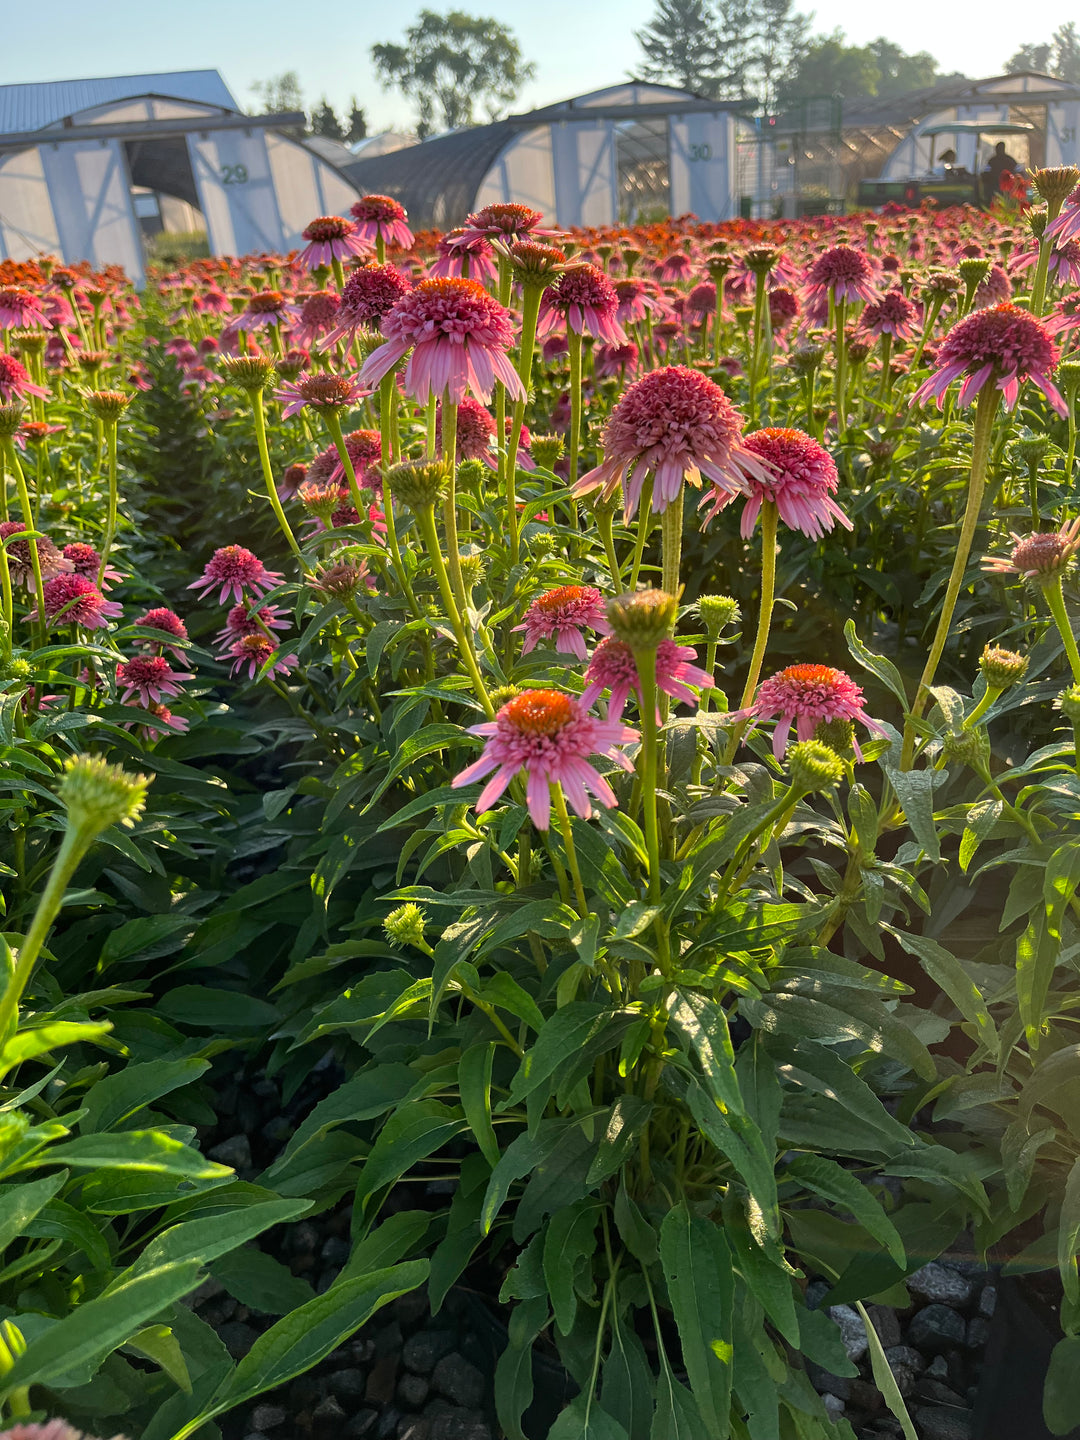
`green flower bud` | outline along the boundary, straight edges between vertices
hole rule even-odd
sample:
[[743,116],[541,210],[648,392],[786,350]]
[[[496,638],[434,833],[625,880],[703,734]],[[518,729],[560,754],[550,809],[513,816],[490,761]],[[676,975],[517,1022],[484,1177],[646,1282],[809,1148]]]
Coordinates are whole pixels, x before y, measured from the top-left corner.
[[74,830],[96,835],[115,823],[130,828],[142,812],[150,777],[127,772],[97,756],[84,754],[71,757],[65,764],[66,773],[59,790],[59,797],[67,809],[69,825]]
[[123,392],[115,390],[96,390],[83,393],[88,408],[95,417],[106,422],[116,422],[125,412],[133,397]]
[[5,663],[0,661],[0,684],[12,683],[19,684],[29,683],[33,676],[33,668],[28,661],[19,657],[13,657]]
[[1080,683],[1074,683],[1058,695],[1054,702],[1054,708],[1059,710],[1068,721],[1075,726],[1080,725]]
[[989,741],[983,729],[970,729],[957,732],[951,731],[943,737],[943,754],[946,764],[958,764],[965,765],[981,773],[986,767],[989,757]]
[[441,499],[449,484],[449,470],[441,460],[403,461],[384,470],[384,480],[390,491],[392,497],[414,511],[432,507]]
[[983,257],[964,257],[958,262],[957,269],[969,296],[973,295],[978,288],[989,275],[992,263],[990,259]]
[[988,686],[997,690],[1004,690],[1022,681],[1027,673],[1029,662],[1027,657],[1000,647],[987,645],[982,653],[979,662],[979,666]]
[[20,428],[25,415],[25,407],[18,401],[0,405],[0,438],[13,438]]
[[824,346],[815,341],[807,341],[793,349],[790,353],[788,359],[788,366],[801,377],[813,376],[822,363],[825,352]]
[[565,446],[562,435],[556,433],[539,435],[533,434],[530,442],[529,451],[534,461],[544,469],[551,470],[564,453]]
[[465,590],[470,591],[483,580],[486,569],[485,557],[479,553],[460,555],[460,570]]
[[12,332],[12,343],[21,355],[29,357],[43,354],[46,346],[48,337],[43,330],[20,330]]
[[[1071,397],[1080,386],[1080,361],[1074,358],[1070,358],[1061,361],[1057,369],[1056,377],[1061,388]],[[1047,445],[1049,441],[1047,436]]]
[[457,471],[457,481],[460,488],[467,491],[479,490],[482,486],[485,478],[491,476],[492,472],[479,459],[467,459],[460,462]]
[[252,393],[262,391],[270,384],[274,376],[275,366],[272,358],[261,355],[221,356],[217,363],[223,379],[241,389]]
[[1042,463],[1050,447],[1051,441],[1049,436],[1045,434],[1032,434],[1017,439],[1013,444],[1012,449],[1018,461],[1026,467],[1033,473]]
[[1036,240],[1041,240],[1045,232],[1049,217],[1046,207],[1033,207],[1028,210],[1025,218],[1032,235]]
[[842,780],[844,775],[844,765],[841,757],[827,745],[814,739],[795,743],[790,746],[787,753],[788,766],[792,784],[804,793],[810,793],[831,788]]
[[553,534],[547,530],[540,530],[530,538],[529,545],[534,555],[539,556],[549,555],[554,551],[556,542]]
[[1080,182],[1080,169],[1071,165],[1052,167],[1043,167],[1028,173],[1032,185],[1043,201],[1060,207]]
[[718,636],[722,630],[729,625],[737,623],[741,617],[741,610],[736,600],[732,596],[702,595],[698,601],[698,610],[706,630],[710,637]]
[[607,617],[616,637],[636,651],[654,650],[671,635],[677,616],[678,603],[676,597],[657,589],[646,589],[633,593],[627,593],[608,602]]
[[511,684],[501,686],[490,689],[489,694],[493,706],[497,711],[522,692],[521,687]]
[[417,904],[407,903],[392,911],[384,920],[383,927],[387,938],[391,945],[398,948],[409,946],[423,948],[427,918]]
[[819,722],[815,729],[813,739],[828,747],[845,758],[854,752],[854,723],[849,719],[838,718]]

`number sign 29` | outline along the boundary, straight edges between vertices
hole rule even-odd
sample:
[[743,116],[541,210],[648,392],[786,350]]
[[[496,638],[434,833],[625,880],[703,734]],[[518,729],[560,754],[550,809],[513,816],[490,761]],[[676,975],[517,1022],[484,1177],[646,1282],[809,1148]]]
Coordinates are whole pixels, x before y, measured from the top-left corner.
[[222,185],[235,185],[248,183],[249,177],[247,167],[241,164],[223,165],[221,169]]

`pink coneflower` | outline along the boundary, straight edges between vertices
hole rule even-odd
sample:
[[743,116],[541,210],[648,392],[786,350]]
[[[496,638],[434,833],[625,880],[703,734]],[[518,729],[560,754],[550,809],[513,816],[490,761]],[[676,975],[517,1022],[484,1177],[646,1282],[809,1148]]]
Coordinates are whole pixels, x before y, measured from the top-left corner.
[[1080,237],[1080,186],[1065,201],[1059,214],[1046,228],[1045,235],[1054,237],[1059,245],[1064,241]]
[[308,270],[330,267],[334,260],[342,261],[369,253],[371,246],[351,221],[340,216],[324,216],[314,219],[302,232],[304,239],[309,242],[295,258],[294,263],[299,269]]
[[798,298],[792,290],[786,286],[780,286],[770,290],[768,296],[770,324],[773,331],[779,333],[798,317],[800,310]]
[[137,729],[144,740],[152,742],[158,740],[168,733],[186,733],[190,727],[190,722],[186,719],[175,715],[162,703],[152,702],[143,708],[144,714],[142,721],[125,721],[125,728],[129,730]]
[[670,306],[655,284],[641,277],[626,277],[613,281],[617,299],[616,321],[622,325],[642,322],[648,313],[661,314],[670,313]]
[[1080,294],[1074,292],[1065,296],[1056,303],[1052,312],[1044,321],[1047,331],[1052,334],[1068,334],[1080,327]]
[[[838,522],[851,531],[852,523],[832,498],[838,486],[838,472],[831,455],[814,439],[798,429],[769,427],[744,437],[745,448],[763,462],[769,474],[767,479],[750,478],[750,492],[742,511],[740,533],[745,539],[752,535],[762,504],[767,500],[775,503],[784,525],[817,540]],[[719,490],[710,507],[709,520],[735,497]]]
[[605,273],[592,264],[570,264],[542,293],[537,331],[540,337],[561,326],[580,334],[588,334],[605,343],[621,345],[627,343],[627,338],[616,318],[618,299],[614,286]]
[[[863,691],[845,672],[824,664],[804,663],[787,667],[762,683],[751,707],[726,716],[729,721],[752,720],[751,730],[760,721],[776,718],[778,722],[773,735],[773,753],[778,760],[784,756],[793,722],[798,741],[812,739],[819,725],[837,720],[860,721],[872,734],[887,735],[884,727],[865,713]],[[853,741],[856,757],[862,758],[858,743]]]
[[14,357],[0,352],[0,404],[6,405],[27,395],[47,398],[51,392],[46,388],[33,383],[26,368]]
[[243,601],[229,609],[225,625],[214,639],[226,651],[237,639],[250,635],[265,635],[268,630],[286,631],[291,623],[281,612],[278,606],[272,605],[255,608]]
[[299,314],[299,307],[287,301],[283,293],[274,289],[257,293],[249,297],[245,310],[227,328],[246,332],[291,324]]
[[661,513],[679,496],[684,480],[699,489],[703,475],[727,493],[746,493],[748,476],[764,481],[770,477],[759,461],[745,449],[740,439],[741,418],[719,386],[698,371],[682,366],[669,366],[650,372],[626,389],[606,422],[602,434],[603,462],[578,480],[574,493],[583,494],[602,486],[606,498],[622,483],[626,516],[629,520],[636,510],[646,475],[654,474],[652,509]]
[[467,244],[478,239],[501,239],[507,241],[557,235],[558,231],[541,229],[542,213],[522,204],[511,202],[502,202],[488,205],[468,216],[461,231],[461,239]]
[[392,264],[366,264],[351,272],[342,292],[335,324],[320,342],[320,348],[326,350],[343,338],[350,343],[359,330],[378,330],[384,318],[399,300],[411,290],[412,282]]
[[[378,431],[367,429],[357,429],[343,435],[346,451],[352,463],[359,487],[381,495],[382,491],[381,477],[369,473],[380,465],[382,457],[381,437]],[[320,454],[313,463],[312,468],[326,456],[331,462],[324,478],[330,483],[345,481],[345,468],[335,446]],[[316,479],[322,478],[321,467]]]
[[407,212],[399,202],[390,196],[372,194],[364,196],[350,207],[350,212],[356,223],[356,234],[370,246],[381,238],[387,247],[408,250],[414,243],[414,235],[407,223]]
[[89,577],[99,584],[102,589],[107,591],[110,587],[105,581],[117,583],[123,580],[124,576],[113,568],[107,565],[100,579],[99,574],[101,559],[99,552],[92,546],[84,542],[72,542],[64,546],[63,557],[70,562],[74,572]]
[[459,463],[464,460],[480,460],[492,468],[497,468],[497,460],[492,450],[492,444],[497,432],[495,419],[478,400],[468,396],[459,404],[456,433],[456,457]]
[[583,633],[587,628],[601,635],[611,634],[611,628],[607,621],[605,603],[600,591],[590,586],[569,585],[559,587],[540,596],[530,604],[520,625],[514,627],[515,631],[525,631],[522,654],[531,652],[542,640],[554,637],[556,651],[585,660],[587,653]]
[[231,307],[229,297],[222,290],[212,287],[202,295],[195,298],[194,307],[197,313],[221,314],[228,312]]
[[229,599],[242,600],[246,591],[256,596],[264,595],[283,581],[283,574],[268,571],[261,560],[246,548],[236,545],[217,548],[206,566],[202,576],[186,588],[199,591],[199,598],[203,598],[220,586],[219,603],[223,604]]
[[370,393],[358,375],[336,375],[321,371],[301,375],[294,381],[287,381],[274,392],[274,398],[283,404],[282,418],[289,418],[309,406],[317,412],[336,411],[350,407]]
[[631,342],[621,345],[600,345],[595,348],[593,358],[593,371],[596,378],[624,377],[628,371],[634,371],[637,367],[639,356],[638,346]]
[[477,812],[489,809],[523,768],[527,774],[526,797],[531,818],[538,829],[547,830],[550,820],[550,785],[559,783],[572,810],[586,820],[592,815],[591,795],[605,808],[616,806],[617,800],[608,782],[587,762],[591,755],[603,755],[630,773],[634,767],[618,746],[638,739],[638,732],[615,721],[602,721],[588,714],[574,698],[554,690],[531,690],[518,695],[500,709],[494,720],[470,728],[470,733],[487,739],[482,756],[455,777],[452,784],[455,789],[491,775],[476,801]]
[[869,302],[875,298],[873,280],[874,270],[864,253],[842,244],[828,249],[814,262],[807,276],[806,313],[810,325],[823,325],[828,317],[830,295],[835,301],[852,302]]
[[997,555],[984,557],[982,564],[985,571],[1003,574],[1016,574],[1024,579],[1038,583],[1043,582],[1067,570],[1080,546],[1080,517],[1053,532],[1038,532],[1023,536],[1011,532],[1013,548],[1008,556]]
[[304,299],[298,323],[294,326],[290,337],[297,347],[310,350],[334,328],[340,304],[339,297],[332,292],[323,290],[312,293]]
[[[154,607],[132,621],[135,626],[160,632],[162,638],[157,642],[163,649],[167,649],[178,659],[183,661],[185,657],[184,651],[177,642],[188,642],[188,632],[185,624],[175,612],[166,607]],[[156,641],[144,637],[140,643],[146,646],[152,646]]]
[[[25,538],[11,541],[10,537],[25,532],[33,527],[22,521],[0,521],[0,543],[7,542],[5,546],[11,578],[14,584],[28,588],[33,584],[34,578],[30,540]],[[36,542],[39,562],[43,580],[48,580],[64,573],[71,573],[75,567],[48,537],[39,535]]]
[[131,697],[138,696],[138,702],[145,707],[152,703],[159,703],[165,698],[179,696],[182,692],[180,682],[194,678],[193,674],[174,671],[164,656],[138,656],[117,665],[116,677],[118,688],[122,690],[121,701],[126,704],[134,703]]
[[[46,624],[50,627],[74,625],[87,629],[105,629],[109,619],[118,618],[122,613],[121,604],[107,600],[95,584],[86,577],[72,573],[58,575],[44,584],[43,593]],[[39,618],[36,606],[27,618],[32,620]]]
[[703,281],[693,287],[685,299],[684,313],[689,321],[698,323],[712,316],[715,311],[717,291],[714,283],[710,281]]
[[966,376],[959,392],[959,405],[969,405],[983,386],[991,381],[1002,392],[1007,410],[1015,407],[1021,383],[1028,378],[1044,393],[1058,414],[1067,415],[1067,405],[1048,375],[1058,362],[1058,352],[1045,325],[1013,304],[1005,303],[969,315],[950,330],[940,348],[937,358],[940,366],[915,392],[912,403],[923,404],[935,397],[941,409],[947,388],[962,375]]
[[880,300],[868,303],[860,316],[860,324],[863,330],[878,338],[885,335],[901,340],[911,339],[918,316],[917,308],[900,289],[891,290]]
[[[608,690],[607,720],[620,720],[630,691],[635,693],[640,707],[642,703],[641,683],[633,650],[626,642],[610,637],[602,640],[596,648],[585,672],[586,687],[581,697],[583,708],[589,708],[604,690]],[[689,662],[696,660],[696,650],[665,638],[656,649],[656,687],[679,703],[695,704],[697,698],[690,686],[700,690],[714,688],[714,676]]]
[[[1059,283],[1075,286],[1080,283],[1080,240],[1066,240],[1053,247],[1048,255],[1048,274]],[[1039,248],[1037,244],[1032,248],[1012,257],[1009,268],[1014,274],[1037,266]]]
[[[0,1433],[0,1440],[95,1440],[93,1437],[70,1426],[62,1418],[41,1422],[16,1422],[9,1428]],[[113,1440],[123,1440],[123,1437],[117,1436]]]
[[287,674],[299,663],[297,654],[281,655],[280,649],[276,648],[263,633],[244,635],[229,646],[228,652],[233,658],[230,674],[237,675],[246,665],[249,679],[254,678],[268,663],[270,667],[264,678],[272,679],[281,674]]
[[694,265],[690,257],[681,252],[674,252],[666,257],[658,266],[657,273],[660,280],[666,283],[685,281],[693,273]]
[[418,400],[447,396],[458,404],[470,391],[486,402],[490,399],[496,379],[501,380],[512,399],[524,398],[524,387],[507,354],[514,338],[510,313],[489,295],[479,282],[467,279],[431,278],[420,281],[384,318],[381,329],[388,341],[369,356],[361,372],[361,380],[375,386],[406,353],[412,350],[404,378],[405,391]]
[[972,299],[972,308],[981,309],[1009,300],[1012,293],[1012,287],[1004,269],[999,264],[992,264],[987,274],[977,288]]
[[466,277],[485,282],[495,282],[498,278],[498,268],[494,251],[486,239],[478,237],[468,238],[461,228],[449,232],[440,239],[437,245],[437,256],[429,270],[429,278]]
[[42,298],[25,289],[12,287],[1,287],[0,292],[0,330],[15,328],[25,329],[34,328],[51,328],[52,323],[47,316]]

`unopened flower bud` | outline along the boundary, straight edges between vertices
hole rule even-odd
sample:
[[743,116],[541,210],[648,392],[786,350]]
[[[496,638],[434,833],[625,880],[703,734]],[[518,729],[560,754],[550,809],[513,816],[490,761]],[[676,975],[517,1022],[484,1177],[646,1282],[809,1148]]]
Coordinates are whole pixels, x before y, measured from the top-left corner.
[[370,587],[370,581],[365,560],[359,564],[342,561],[313,576],[310,581],[311,588],[325,595],[340,599],[348,599],[362,591],[366,593]]
[[787,751],[788,766],[792,784],[804,793],[810,793],[831,788],[842,780],[844,775],[844,764],[839,755],[827,745],[815,739],[793,743]]
[[116,390],[97,390],[86,392],[84,396],[88,409],[99,419],[106,422],[116,422],[123,414],[131,402],[132,396]]
[[515,276],[524,287],[542,288],[565,269],[567,256],[562,249],[535,241],[522,241],[514,242],[505,252]]
[[48,335],[42,330],[21,330],[13,333],[12,338],[13,344],[20,354],[27,357],[43,354],[48,341]]
[[791,369],[798,375],[802,377],[812,376],[821,365],[825,354],[824,346],[814,341],[808,341],[792,349],[787,361]]
[[712,637],[718,636],[724,628],[737,622],[741,617],[741,610],[737,601],[732,596],[708,595],[701,595],[698,601],[698,610],[707,633]]
[[1080,683],[1074,683],[1058,695],[1054,702],[1054,708],[1060,711],[1067,720],[1075,726],[1080,726]]
[[407,903],[392,911],[384,920],[383,927],[387,938],[391,945],[399,948],[410,945],[416,948],[423,948],[427,918],[417,904]]
[[0,405],[0,438],[12,438],[19,430],[25,414],[25,407],[18,401]]
[[271,356],[259,355],[222,356],[218,363],[224,380],[243,390],[250,392],[261,391],[269,385],[274,375],[275,365]]
[[549,530],[541,529],[531,536],[529,543],[532,553],[538,557],[551,554],[555,548],[555,537]]
[[820,721],[815,728],[813,739],[825,745],[831,750],[844,757],[854,752],[854,725],[852,720],[841,717]]
[[457,472],[457,481],[460,488],[470,492],[480,489],[486,477],[492,474],[480,459],[466,459],[460,462]]
[[1025,678],[1029,665],[1029,658],[1001,647],[986,645],[978,663],[988,687],[997,690],[1004,690],[1020,682]]
[[987,257],[964,257],[958,262],[957,270],[969,294],[973,294],[986,278],[990,271],[992,263]]
[[1071,398],[1075,398],[1075,393],[1080,386],[1080,361],[1074,358],[1061,360],[1056,373],[1056,378],[1060,386]]
[[989,742],[984,729],[979,728],[958,731],[950,731],[943,738],[943,756],[946,764],[958,764],[965,765],[979,772],[985,769],[989,756]]
[[1045,232],[1049,219],[1047,209],[1043,207],[1033,207],[1028,210],[1025,218],[1032,236],[1037,240],[1041,240]]
[[1018,460],[1034,474],[1045,457],[1051,445],[1050,437],[1045,434],[1034,434],[1017,439],[1014,443],[1012,449]]
[[490,689],[489,694],[493,706],[496,712],[522,692],[520,687],[512,684],[508,684]]
[[560,434],[533,434],[530,443],[530,452],[535,462],[544,469],[551,470],[564,453],[564,440]]
[[752,306],[734,306],[733,311],[734,317],[739,327],[744,333],[748,333],[750,324],[754,311]]
[[33,678],[34,670],[29,662],[19,657],[13,657],[5,662],[0,661],[0,684],[26,684]]
[[1060,207],[1080,182],[1080,168],[1070,165],[1051,167],[1043,167],[1029,172],[1030,182],[1040,197],[1050,207]]
[[96,835],[114,824],[131,827],[142,812],[150,778],[141,774],[127,772],[97,756],[82,754],[70,758],[65,765],[66,773],[59,789],[59,797],[67,809],[69,824],[74,830]]
[[432,507],[440,500],[448,487],[449,473],[447,466],[441,460],[403,461],[384,470],[384,481],[393,498],[414,511]]
[[627,593],[608,602],[607,618],[616,637],[636,651],[654,650],[671,635],[677,616],[678,603],[676,597],[657,589],[646,589],[633,593]]
[[460,570],[462,581],[466,591],[470,591],[482,581],[486,569],[484,557],[478,553],[460,555]]

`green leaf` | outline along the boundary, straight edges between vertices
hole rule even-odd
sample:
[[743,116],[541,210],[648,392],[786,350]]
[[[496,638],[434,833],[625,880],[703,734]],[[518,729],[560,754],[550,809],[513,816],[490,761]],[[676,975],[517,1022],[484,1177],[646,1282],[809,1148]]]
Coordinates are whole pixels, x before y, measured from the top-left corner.
[[186,1179],[225,1179],[233,1175],[231,1168],[207,1160],[196,1151],[157,1129],[107,1134],[87,1135],[52,1147],[48,1153],[48,1162],[86,1169],[119,1169],[169,1175]]
[[388,1217],[374,1230],[354,1245],[348,1261],[334,1282],[339,1285],[377,1269],[385,1269],[397,1263],[426,1233],[433,1217],[428,1211],[400,1211]]
[[314,1291],[308,1282],[293,1275],[287,1267],[272,1256],[257,1249],[245,1246],[231,1250],[214,1260],[210,1266],[211,1274],[224,1285],[229,1294],[248,1308],[267,1314],[281,1315],[314,1299]]
[[585,1001],[574,1001],[565,1005],[546,1021],[533,1046],[526,1054],[512,1083],[509,1098],[498,1108],[505,1110],[517,1104],[557,1071],[567,1060],[574,1060],[575,1068],[590,1067],[597,1055],[617,1044],[624,1030],[636,1017],[627,1012],[614,1012],[602,1005]]
[[500,1151],[491,1120],[491,1078],[496,1042],[478,1042],[464,1051],[459,1062],[459,1090],[466,1121],[482,1153],[492,1168],[498,1164]]
[[[387,1303],[423,1284],[428,1274],[427,1261],[414,1261],[368,1274],[332,1288],[286,1316],[264,1333],[217,1391],[198,1423],[235,1407],[265,1391],[277,1388],[319,1363]],[[197,1422],[191,1422],[174,1439],[181,1440],[198,1430]]]
[[732,1376],[734,1283],[730,1253],[721,1229],[707,1220],[692,1215],[682,1201],[665,1215],[660,1236],[660,1256],[672,1309],[682,1345],[683,1360],[708,1440],[726,1440],[729,1430]]
[[42,1179],[0,1190],[0,1254],[16,1239],[23,1234],[27,1226],[63,1186],[68,1177],[66,1171]]
[[650,1440],[700,1440],[702,1433],[702,1418],[694,1398],[686,1388],[676,1380],[666,1356],[661,1353],[661,1370],[657,1382],[657,1395],[656,1410],[650,1432]]
[[380,1133],[364,1165],[357,1191],[358,1200],[363,1201],[384,1185],[406,1173],[417,1161],[427,1158],[449,1140],[466,1128],[465,1116],[458,1107],[451,1107],[435,1100],[427,1099],[409,1102],[390,1116]]
[[679,1000],[670,1013],[671,1022],[690,1042],[701,1066],[709,1092],[714,1100],[732,1114],[743,1117],[745,1110],[734,1066],[734,1052],[724,1010],[702,994],[678,991]]
[[57,1048],[81,1042],[96,1042],[111,1031],[112,1025],[108,1023],[78,1023],[60,1021],[34,1028],[21,1030],[9,1038],[0,1049],[0,1076],[13,1067]]
[[856,1301],[855,1306],[863,1321],[868,1343],[873,1378],[890,1411],[901,1424],[905,1440],[920,1440],[913,1424],[875,1328],[861,1302]]
[[628,1440],[626,1431],[593,1397],[577,1396],[559,1415],[548,1433],[548,1440]]
[[1016,986],[1020,1015],[1030,1047],[1034,1050],[1039,1046],[1046,1001],[1060,949],[1060,941],[1049,928],[1045,914],[1039,913],[1031,918],[1016,944]]
[[4,1393],[33,1384],[48,1384],[86,1364],[97,1365],[169,1305],[194,1289],[198,1282],[200,1268],[197,1260],[165,1265],[136,1276],[109,1293],[83,1303],[31,1343],[0,1381]]
[[110,1130],[139,1110],[164,1095],[199,1078],[210,1066],[210,1060],[190,1058],[170,1061],[160,1060],[128,1065],[106,1076],[88,1089],[83,1101],[85,1112],[79,1123],[80,1133],[85,1134]]
[[125,1349],[133,1351],[151,1360],[163,1370],[181,1390],[190,1393],[192,1388],[190,1374],[180,1345],[172,1329],[168,1326],[159,1324],[145,1327],[134,1335],[126,1344]]
[[1001,817],[1003,806],[1002,800],[992,797],[978,803],[968,811],[965,828],[961,840],[959,850],[959,861],[962,872],[966,873],[973,858],[980,845],[986,840]]
[[193,985],[180,987],[169,992],[157,1002],[156,1009],[167,1018],[177,1023],[216,1030],[264,1030],[279,1023],[281,1016],[276,1007],[255,996],[235,991]]
[[544,1239],[543,1268],[557,1327],[563,1335],[568,1335],[573,1328],[577,1311],[577,1296],[576,1283],[579,1264],[594,1253],[596,1242],[595,1233],[601,1206],[595,1198],[590,1197],[556,1213],[548,1226]]
[[267,1170],[266,1177],[273,1185],[276,1176],[291,1168],[298,1153],[340,1124],[376,1118],[392,1109],[409,1094],[416,1082],[416,1073],[403,1064],[391,1063],[366,1067],[318,1103],[303,1120],[289,1141],[284,1152]]
[[999,1041],[996,1027],[979,990],[959,960],[932,938],[912,934],[891,926],[884,926],[906,950],[917,957],[926,973],[945,993],[976,1032],[980,1040],[996,1059],[999,1049]]
[[903,809],[909,826],[917,841],[928,858],[935,861],[940,859],[940,847],[933,811],[933,786],[940,773],[933,770],[913,770],[903,771],[886,764],[885,769],[889,780]]
[[902,1267],[905,1263],[905,1253],[902,1239],[892,1222],[870,1192],[855,1175],[827,1157],[804,1153],[792,1161],[784,1171],[786,1177],[794,1176],[797,1181],[825,1199],[848,1210],[870,1235],[880,1242],[897,1265]]
[[1057,1342],[1051,1354],[1043,1391],[1043,1416],[1047,1429],[1055,1436],[1068,1436],[1080,1425],[1080,1336],[1066,1336]]
[[1058,1267],[1061,1274],[1066,1299],[1074,1308],[1080,1300],[1080,1278],[1077,1265],[1077,1253],[1080,1248],[1080,1159],[1073,1163],[1066,1181],[1059,1222],[1058,1241]]
[[1080,846],[1071,841],[1051,854],[1044,871],[1043,888],[1046,907],[1048,928],[1053,935],[1060,936],[1062,918],[1080,882]]
[[599,1148],[586,1177],[586,1182],[591,1188],[616,1172],[637,1148],[642,1131],[648,1123],[653,1107],[652,1103],[632,1094],[624,1094],[612,1104],[599,1141]]
[[643,1345],[633,1328],[620,1314],[617,1304],[612,1306],[610,1350],[602,1368],[600,1398],[605,1410],[620,1423],[630,1440],[648,1440],[654,1408],[654,1385],[652,1373]]
[[521,1417],[532,1401],[533,1395],[532,1346],[536,1338],[549,1321],[549,1309],[546,1295],[526,1300],[514,1306],[508,1323],[509,1343],[499,1356],[494,1375],[494,1398],[499,1422],[508,1440],[526,1440],[521,1424]]
[[844,636],[850,652],[857,664],[877,677],[895,696],[906,711],[908,704],[903,678],[895,665],[885,657],[874,654],[862,642],[857,635],[854,620],[848,618],[844,627]]
[[685,1095],[691,1113],[705,1135],[721,1152],[733,1167],[738,1181],[747,1188],[768,1234],[775,1238],[781,1233],[773,1160],[766,1151],[760,1134],[751,1122],[723,1114],[717,1104],[696,1081],[691,1081]]
[[211,1263],[274,1225],[287,1222],[310,1210],[312,1201],[304,1199],[275,1199],[234,1210],[230,1213],[186,1220],[155,1235],[144,1247],[127,1274],[132,1275],[166,1264],[195,1259],[205,1264]]

